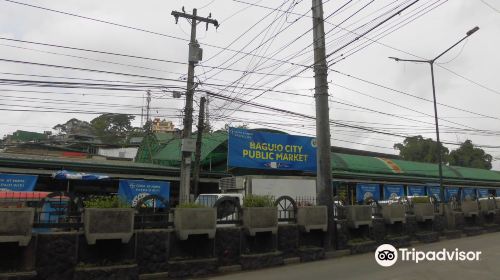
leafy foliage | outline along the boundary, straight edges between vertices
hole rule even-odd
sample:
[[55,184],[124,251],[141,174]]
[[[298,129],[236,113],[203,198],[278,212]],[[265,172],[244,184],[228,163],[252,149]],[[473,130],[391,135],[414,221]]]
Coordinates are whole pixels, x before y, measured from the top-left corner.
[[130,208],[130,206],[119,197],[117,196],[96,196],[84,201],[84,204],[85,208]]
[[55,125],[52,129],[57,130],[59,135],[60,134],[92,134],[92,128],[89,122],[76,119],[77,118],[72,118],[65,123],[63,124],[59,124]]
[[[405,160],[421,162],[438,163],[437,151],[438,147],[437,142],[430,138],[424,139],[421,135],[404,138],[406,139],[401,143],[394,144],[394,148],[398,150],[401,157]],[[449,150],[441,144],[441,148],[443,163],[447,163],[448,153],[449,155]]]
[[243,207],[274,207],[274,199],[272,196],[262,195],[248,195],[243,198]]
[[95,133],[102,141],[106,143],[121,144],[125,139],[129,131],[130,133],[133,129],[131,122],[136,117],[132,115],[122,114],[117,114],[107,113],[99,116],[93,119],[90,123]]
[[430,197],[426,196],[420,196],[418,197],[414,197],[412,200],[413,203],[430,203]]
[[492,155],[488,154],[482,149],[475,147],[474,146],[471,140],[467,140],[457,149],[452,151],[449,155],[449,161],[450,165],[454,165],[459,166],[485,169],[492,169]]

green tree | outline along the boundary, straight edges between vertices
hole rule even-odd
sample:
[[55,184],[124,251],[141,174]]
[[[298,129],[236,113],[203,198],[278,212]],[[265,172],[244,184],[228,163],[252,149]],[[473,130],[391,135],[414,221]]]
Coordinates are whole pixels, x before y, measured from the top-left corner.
[[58,131],[58,134],[92,134],[92,128],[89,122],[76,119],[77,118],[72,118],[65,123],[63,124],[59,124],[55,125],[52,129]]
[[105,143],[120,144],[124,142],[129,132],[133,130],[131,123],[131,121],[135,119],[135,116],[126,114],[114,114],[108,113],[99,116],[93,119],[90,123],[96,135]]
[[475,147],[471,140],[467,140],[461,144],[459,148],[450,152],[449,157],[449,161],[450,165],[486,169],[488,170],[492,168],[492,156],[486,153],[483,149]]
[[[435,141],[430,138],[424,138],[420,135],[416,136],[408,137],[402,143],[398,143],[394,145],[395,149],[399,150],[399,155],[405,160],[423,162],[438,163],[437,150],[438,146],[436,141]],[[443,163],[447,163],[448,153],[449,155],[449,150],[441,144],[441,148]]]

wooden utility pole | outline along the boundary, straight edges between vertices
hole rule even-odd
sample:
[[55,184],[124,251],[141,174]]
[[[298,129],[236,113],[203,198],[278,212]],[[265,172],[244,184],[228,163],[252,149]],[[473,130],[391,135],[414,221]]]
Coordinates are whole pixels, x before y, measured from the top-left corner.
[[183,12],[173,11],[171,13],[175,18],[177,23],[179,18],[185,18],[191,21],[191,36],[189,46],[188,71],[186,97],[186,102],[184,111],[184,115],[181,152],[181,166],[179,200],[180,203],[190,201],[191,156],[195,149],[194,141],[191,139],[192,129],[193,96],[195,87],[194,78],[195,65],[202,60],[202,50],[196,40],[196,29],[198,22],[205,22],[207,30],[209,24],[213,24],[217,28],[219,23],[214,19],[210,19],[211,15],[207,18],[197,16],[197,9],[193,9],[193,14],[187,14],[183,7]]
[[328,90],[327,69],[325,45],[325,38],[323,12],[322,0],[312,0],[314,61],[315,86],[316,122],[317,161],[317,175],[316,188],[318,204],[327,206],[328,210],[328,227],[327,238],[325,246],[328,250],[332,245],[332,236],[334,231],[333,210],[333,190],[331,174],[331,154],[330,132]]
[[200,171],[201,152],[202,140],[202,136],[205,129],[205,108],[206,98],[201,96],[200,101],[200,108],[198,117],[197,134],[196,144],[195,159],[193,174],[193,195],[196,197],[198,194],[199,177]]

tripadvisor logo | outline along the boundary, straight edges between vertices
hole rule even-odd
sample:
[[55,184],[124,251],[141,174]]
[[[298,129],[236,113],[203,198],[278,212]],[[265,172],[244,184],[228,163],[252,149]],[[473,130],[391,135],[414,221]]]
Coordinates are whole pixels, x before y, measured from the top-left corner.
[[480,259],[481,251],[462,251],[457,248],[454,250],[443,249],[438,251],[420,251],[413,248],[412,249],[404,248],[397,249],[393,246],[389,244],[384,244],[379,246],[375,252],[375,259],[378,264],[384,267],[389,267],[395,264],[399,260],[401,261],[418,263],[424,261],[479,261]]

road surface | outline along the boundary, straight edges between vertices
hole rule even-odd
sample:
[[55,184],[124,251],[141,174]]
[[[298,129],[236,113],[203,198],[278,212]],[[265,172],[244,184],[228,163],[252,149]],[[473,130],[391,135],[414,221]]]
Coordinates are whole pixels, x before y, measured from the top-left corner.
[[423,251],[448,249],[453,251],[457,248],[464,251],[481,251],[480,261],[449,261],[421,262],[417,264],[413,262],[403,262],[399,261],[391,267],[384,268],[377,264],[372,253],[348,256],[334,259],[284,266],[274,268],[236,273],[208,278],[215,280],[263,280],[267,279],[280,280],[295,280],[338,279],[344,280],[353,279],[385,280],[408,279],[422,280],[441,279],[445,280],[450,279],[457,280],[462,279],[475,280],[500,279],[500,233],[491,233],[478,236],[445,241],[429,244],[419,244],[412,248]]

